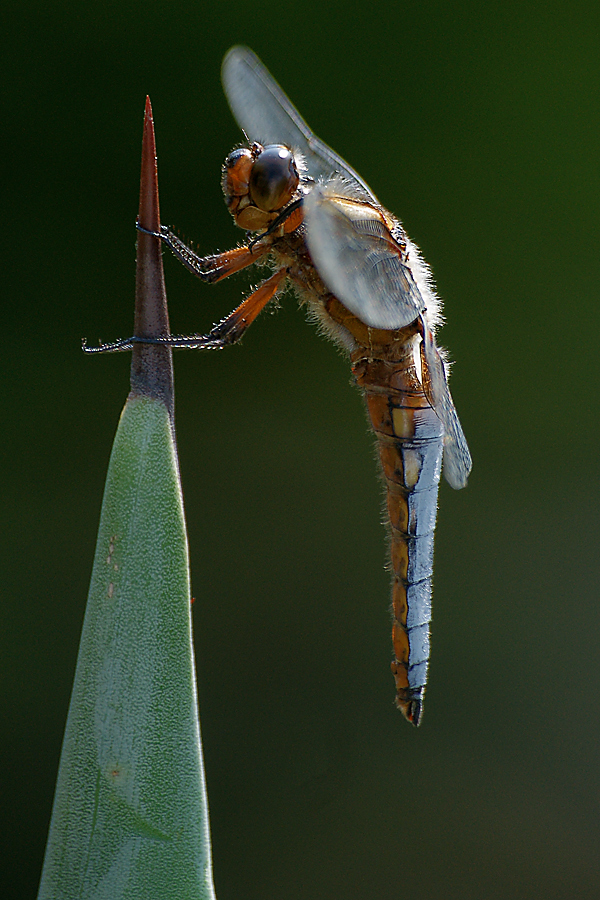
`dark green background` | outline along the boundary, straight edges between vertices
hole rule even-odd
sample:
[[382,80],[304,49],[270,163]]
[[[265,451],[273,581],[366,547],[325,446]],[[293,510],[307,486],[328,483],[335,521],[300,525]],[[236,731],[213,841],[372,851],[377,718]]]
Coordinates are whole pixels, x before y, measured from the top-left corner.
[[[111,443],[128,386],[128,354],[87,359],[78,348],[81,337],[109,340],[131,332],[141,127],[145,93],[151,95],[157,131],[162,217],[207,252],[230,247],[240,239],[223,205],[219,182],[221,161],[240,137],[222,95],[218,69],[225,50],[240,41],[256,50],[318,134],[352,163],[420,245],[435,273],[449,322],[439,337],[456,361],[451,384],[475,463],[468,490],[458,493],[442,485],[436,551],[432,660],[423,727],[413,731],[394,709],[382,496],[365,416],[345,359],[313,331],[287,294],[281,310],[258,321],[241,346],[222,353],[176,355],[177,425],[191,548],[198,679],[219,900],[544,898],[596,898],[600,892],[599,671],[598,297],[600,6],[595,2],[344,3],[134,2],[16,4],[2,16],[3,243],[2,582],[2,896],[32,898],[37,889]],[[243,275],[211,289],[193,280],[171,257],[165,259],[173,331],[202,331],[237,304],[252,279]]]

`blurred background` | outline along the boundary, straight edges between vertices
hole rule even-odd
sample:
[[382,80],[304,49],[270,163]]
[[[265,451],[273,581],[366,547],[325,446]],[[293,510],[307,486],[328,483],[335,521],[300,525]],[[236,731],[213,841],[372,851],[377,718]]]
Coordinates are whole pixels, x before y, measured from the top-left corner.
[[[302,3],[106,2],[13,3],[3,14],[2,87],[3,191],[2,587],[2,894],[8,899],[36,896],[91,567],[107,462],[128,383],[129,354],[85,358],[79,340],[106,341],[131,334],[141,135],[145,94],[152,99],[157,135],[162,218],[205,252],[228,249],[241,239],[222,202],[219,166],[240,137],[220,87],[220,60],[232,43],[246,43],[258,53],[314,130],[358,170],[386,206],[398,215],[432,267],[448,318],[439,340],[455,361],[451,387],[475,462],[468,489],[457,494],[442,483],[436,543],[432,655],[423,726],[412,730],[394,708],[383,499],[361,397],[350,384],[349,362],[308,324],[291,295],[253,327],[240,346],[219,354],[179,353],[175,356],[178,440],[190,538],[199,690],[218,900],[393,899],[596,898],[600,893],[599,800],[600,483],[598,473],[599,178],[600,6],[591,2],[356,4],[309,0]],[[236,305],[254,279],[250,273],[213,287],[201,285],[168,254],[164,256],[173,332],[204,331]]]

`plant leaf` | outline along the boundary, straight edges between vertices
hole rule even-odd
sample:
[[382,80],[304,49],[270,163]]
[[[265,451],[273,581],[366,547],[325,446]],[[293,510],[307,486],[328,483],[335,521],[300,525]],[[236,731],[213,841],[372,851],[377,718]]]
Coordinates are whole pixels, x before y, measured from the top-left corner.
[[63,747],[39,900],[161,898],[213,898],[208,818],[198,719],[191,633],[190,594],[187,541],[177,461],[168,409],[159,399],[130,396],[121,417],[110,460],[91,584]]

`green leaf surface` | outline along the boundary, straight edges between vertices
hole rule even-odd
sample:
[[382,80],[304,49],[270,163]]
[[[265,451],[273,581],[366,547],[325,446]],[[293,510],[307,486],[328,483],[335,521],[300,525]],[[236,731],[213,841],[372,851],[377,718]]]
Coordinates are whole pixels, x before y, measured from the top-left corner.
[[60,765],[39,900],[86,898],[167,900],[171,898],[214,898],[204,776],[200,740],[191,631],[188,549],[177,459],[168,411],[160,400],[130,396],[123,410],[110,460],[90,589]]

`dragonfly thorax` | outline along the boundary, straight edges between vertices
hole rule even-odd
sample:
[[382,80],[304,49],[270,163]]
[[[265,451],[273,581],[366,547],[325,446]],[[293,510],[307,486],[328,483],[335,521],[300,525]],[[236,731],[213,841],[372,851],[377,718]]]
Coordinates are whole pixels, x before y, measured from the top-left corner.
[[255,142],[248,148],[239,148],[230,153],[223,166],[222,184],[226,203],[238,225],[246,230],[254,231],[266,228],[292,199],[297,191],[300,179],[292,151],[284,144],[275,144],[264,146]]

